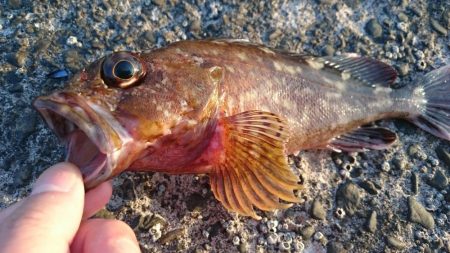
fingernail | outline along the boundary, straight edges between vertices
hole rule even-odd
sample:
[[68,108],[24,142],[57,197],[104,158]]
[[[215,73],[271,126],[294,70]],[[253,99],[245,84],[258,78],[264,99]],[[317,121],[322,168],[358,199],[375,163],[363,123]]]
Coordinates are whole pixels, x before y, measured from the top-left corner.
[[74,186],[77,182],[81,178],[75,166],[69,163],[60,163],[51,167],[44,172],[37,180],[33,188],[31,195],[33,195],[45,192],[69,192]]
[[116,253],[121,253],[125,252],[130,253],[136,253],[141,252],[139,247],[136,243],[136,242],[126,237],[124,237],[117,239],[114,243],[114,249],[112,249],[112,252]]

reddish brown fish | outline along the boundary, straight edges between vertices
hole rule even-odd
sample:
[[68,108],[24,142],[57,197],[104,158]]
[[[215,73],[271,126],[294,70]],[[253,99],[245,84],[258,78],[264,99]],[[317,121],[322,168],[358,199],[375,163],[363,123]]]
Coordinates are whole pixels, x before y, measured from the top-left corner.
[[383,62],[353,55],[320,58],[281,52],[266,47],[238,41],[210,40],[177,42],[167,47],[143,53],[117,52],[96,61],[73,77],[65,90],[38,99],[33,103],[48,124],[67,145],[67,160],[80,166],[87,188],[92,187],[126,170],[174,173],[209,173],[211,187],[215,196],[227,209],[243,215],[259,218],[253,208],[272,210],[291,206],[279,201],[299,202],[293,191],[302,188],[287,163],[287,154],[303,149],[320,149],[327,148],[337,151],[361,151],[369,149],[384,149],[396,140],[396,134],[385,128],[360,126],[384,118],[405,118],[436,136],[450,140],[450,66],[446,66],[429,73],[415,85],[400,89],[389,88],[396,78],[395,70]]

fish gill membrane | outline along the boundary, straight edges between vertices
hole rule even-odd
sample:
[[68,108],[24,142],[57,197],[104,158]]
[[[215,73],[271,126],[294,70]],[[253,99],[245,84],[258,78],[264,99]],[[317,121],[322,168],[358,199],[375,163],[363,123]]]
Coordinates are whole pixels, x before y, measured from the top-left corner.
[[450,140],[450,65],[445,66],[427,73],[424,77],[418,80],[412,90],[413,105],[416,108],[416,112],[411,114],[407,119],[422,129],[438,137],[448,140]]

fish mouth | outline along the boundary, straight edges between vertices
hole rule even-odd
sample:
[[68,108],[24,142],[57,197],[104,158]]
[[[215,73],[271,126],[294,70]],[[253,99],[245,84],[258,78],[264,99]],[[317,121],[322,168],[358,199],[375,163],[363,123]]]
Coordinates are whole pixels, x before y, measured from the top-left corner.
[[136,143],[120,123],[113,117],[109,111],[97,104],[86,100],[82,96],[75,93],[67,92],[58,92],[48,96],[43,96],[39,97],[34,101],[33,105],[40,113],[48,125],[64,143],[66,146],[66,161],[73,163],[79,167],[82,174],[85,186],[88,189],[93,187],[107,180],[121,172],[128,167],[138,150]]

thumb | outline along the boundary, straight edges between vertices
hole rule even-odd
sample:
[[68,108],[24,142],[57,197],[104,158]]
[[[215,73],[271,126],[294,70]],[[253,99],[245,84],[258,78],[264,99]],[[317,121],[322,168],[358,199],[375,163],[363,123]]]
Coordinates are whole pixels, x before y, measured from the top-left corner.
[[7,246],[5,252],[47,252],[51,253],[68,252],[70,243],[78,229],[82,217],[84,200],[84,188],[82,178],[78,168],[72,164],[68,163],[59,163],[46,170],[37,180],[29,197],[16,205],[10,213],[4,220],[0,232],[0,237],[3,245]]

